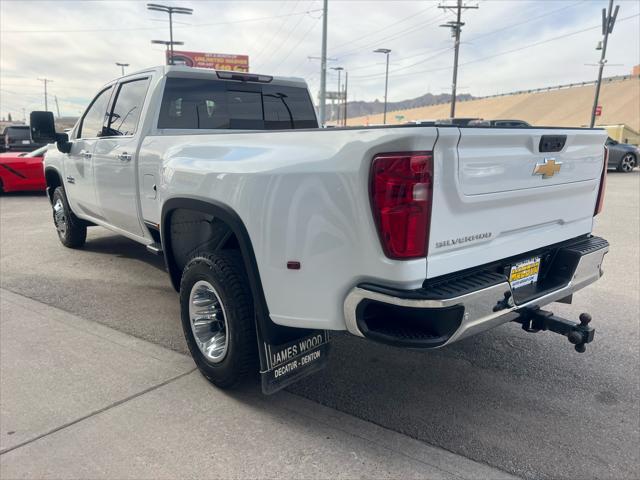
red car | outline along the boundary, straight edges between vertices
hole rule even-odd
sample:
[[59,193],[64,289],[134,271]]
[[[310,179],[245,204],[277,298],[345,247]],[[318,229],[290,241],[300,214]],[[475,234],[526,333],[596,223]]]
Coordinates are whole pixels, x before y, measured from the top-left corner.
[[0,192],[29,191],[43,191],[47,188],[44,176],[43,160],[47,147],[45,146],[31,152],[10,152],[0,154]]

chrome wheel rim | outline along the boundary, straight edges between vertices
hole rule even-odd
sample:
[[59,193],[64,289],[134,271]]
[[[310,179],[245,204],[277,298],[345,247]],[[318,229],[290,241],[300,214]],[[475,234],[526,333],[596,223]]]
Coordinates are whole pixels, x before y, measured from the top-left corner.
[[61,199],[57,199],[53,207],[54,213],[54,223],[56,227],[59,236],[64,237],[66,233],[67,229],[67,217]]
[[627,172],[632,171],[635,165],[634,157],[632,155],[628,154],[623,157],[621,161],[621,167],[624,172]]
[[189,305],[189,316],[191,329],[196,343],[200,351],[209,362],[220,363],[226,355],[228,348],[228,328],[225,310],[218,294],[209,281],[201,280],[194,284],[190,292]]

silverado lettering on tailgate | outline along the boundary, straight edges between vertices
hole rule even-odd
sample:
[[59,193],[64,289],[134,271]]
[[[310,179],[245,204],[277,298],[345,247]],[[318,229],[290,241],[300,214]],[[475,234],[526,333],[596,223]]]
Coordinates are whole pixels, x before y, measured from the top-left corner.
[[447,246],[453,246],[474,241],[476,241],[490,238],[493,234],[490,232],[485,232],[483,233],[475,234],[467,236],[451,239],[436,242],[436,248],[439,248]]

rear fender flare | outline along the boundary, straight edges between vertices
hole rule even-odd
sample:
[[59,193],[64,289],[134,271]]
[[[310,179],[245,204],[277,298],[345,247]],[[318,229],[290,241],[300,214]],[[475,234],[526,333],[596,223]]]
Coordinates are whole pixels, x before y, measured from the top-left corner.
[[171,213],[178,209],[191,210],[211,215],[225,222],[237,238],[254,301],[257,315],[265,317],[269,315],[267,305],[251,240],[243,222],[237,213],[227,205],[213,200],[203,200],[195,198],[171,198],[163,204],[161,216],[160,232],[164,255],[165,264],[170,276],[174,290],[179,291],[180,281],[182,273],[174,261],[172,252],[171,237],[169,230]]

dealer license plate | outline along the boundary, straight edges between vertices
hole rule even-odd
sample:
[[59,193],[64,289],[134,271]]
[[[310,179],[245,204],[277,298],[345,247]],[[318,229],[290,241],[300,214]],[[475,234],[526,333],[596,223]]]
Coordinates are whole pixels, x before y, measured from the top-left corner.
[[537,281],[540,268],[540,257],[536,257],[534,258],[528,259],[511,266],[509,281],[513,289],[519,288],[531,284],[536,283]]

